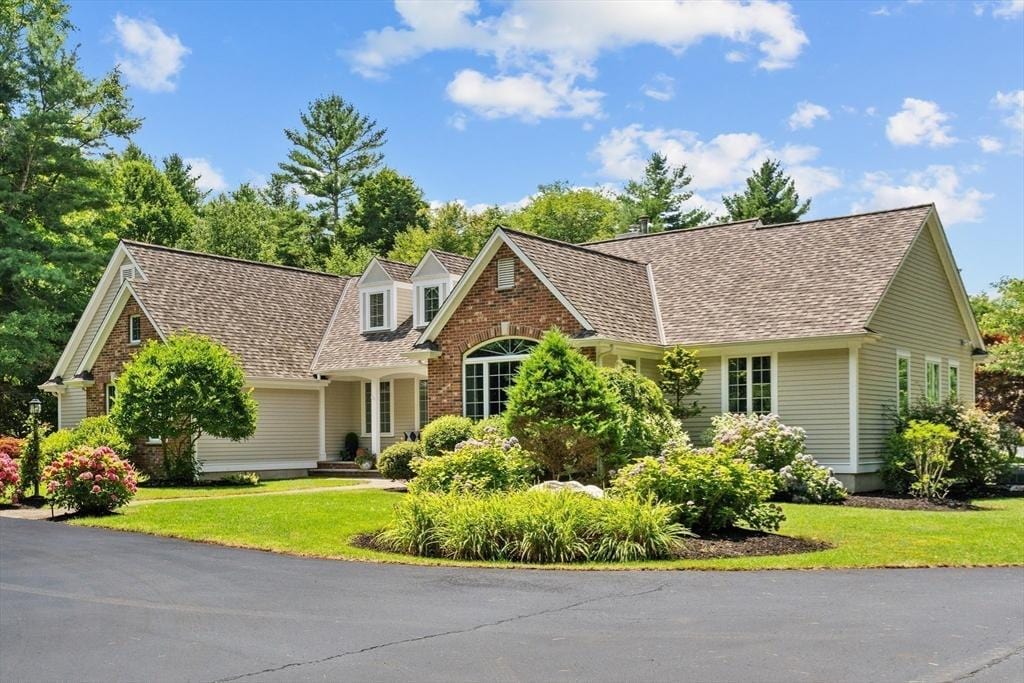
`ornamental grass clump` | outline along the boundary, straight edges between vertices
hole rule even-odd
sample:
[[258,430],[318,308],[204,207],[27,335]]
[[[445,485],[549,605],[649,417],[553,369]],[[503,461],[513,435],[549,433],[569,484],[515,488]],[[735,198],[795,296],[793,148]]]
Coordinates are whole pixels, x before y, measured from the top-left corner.
[[118,457],[112,449],[104,446],[97,448],[80,447],[65,453],[47,466],[43,472],[43,480],[52,502],[56,506],[72,509],[85,514],[100,514],[107,513],[129,502],[137,490],[137,474],[132,465]]
[[377,536],[377,544],[392,551],[459,560],[508,561],[531,563],[620,562],[656,559],[669,557],[687,535],[686,529],[672,520],[673,507],[631,497],[616,499],[598,499],[568,491],[518,491],[513,493],[476,495],[423,493],[408,495],[397,507],[393,524]]
[[757,530],[777,530],[784,516],[780,507],[769,503],[775,492],[776,475],[734,455],[730,449],[722,448],[695,450],[684,445],[668,449],[661,457],[645,457],[623,468],[612,482],[612,490],[615,494],[649,498],[675,506],[675,520],[687,527],[701,533],[715,532],[741,524]]

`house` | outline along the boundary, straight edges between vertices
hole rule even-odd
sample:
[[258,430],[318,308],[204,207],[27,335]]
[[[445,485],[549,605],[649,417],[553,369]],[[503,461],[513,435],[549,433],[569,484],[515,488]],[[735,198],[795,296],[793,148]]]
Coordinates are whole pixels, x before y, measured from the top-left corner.
[[[375,453],[444,413],[482,418],[500,413],[518,365],[545,330],[558,326],[590,358],[604,367],[625,363],[654,378],[663,349],[680,344],[697,350],[706,375],[696,397],[704,411],[684,425],[697,440],[722,411],[777,413],[785,423],[806,428],[808,450],[855,491],[874,488],[892,413],[923,397],[938,400],[951,396],[973,404],[975,364],[984,358],[984,346],[935,207],[924,206],[778,225],[748,220],[681,231],[631,235],[577,246],[499,227],[474,259],[432,250],[416,266],[375,258],[359,278],[341,277],[126,241],[120,243],[44,390],[57,394],[61,427],[106,411],[113,400],[115,375],[141,342],[187,329],[219,339],[239,356],[260,408],[256,434],[244,442],[200,438],[197,452],[207,472],[254,470],[277,474],[301,472],[338,457],[346,432],[357,432],[364,447]],[[140,457],[153,456],[146,444],[140,444]]]

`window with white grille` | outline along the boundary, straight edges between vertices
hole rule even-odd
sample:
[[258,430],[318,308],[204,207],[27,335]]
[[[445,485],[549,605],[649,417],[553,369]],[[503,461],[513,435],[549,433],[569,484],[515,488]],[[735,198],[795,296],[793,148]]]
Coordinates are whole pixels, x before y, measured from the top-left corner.
[[512,289],[515,285],[515,272],[513,259],[502,259],[497,261],[497,289],[501,290],[506,289]]

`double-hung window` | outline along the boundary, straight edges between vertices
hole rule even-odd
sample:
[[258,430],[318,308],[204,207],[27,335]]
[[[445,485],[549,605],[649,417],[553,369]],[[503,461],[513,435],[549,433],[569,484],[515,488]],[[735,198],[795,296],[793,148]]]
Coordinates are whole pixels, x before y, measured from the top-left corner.
[[926,357],[925,396],[929,402],[936,403],[940,401],[940,361],[936,358]]
[[[392,436],[392,383],[388,380],[379,381],[379,400],[380,404],[379,431],[382,435]],[[363,432],[364,436],[372,435],[372,382],[364,382],[363,423]]]
[[726,362],[725,395],[728,412],[766,414],[774,410],[774,389],[772,356],[768,355],[727,358]]
[[464,360],[463,370],[464,414],[470,418],[479,419],[503,413],[507,401],[507,391],[514,381],[520,365],[536,345],[534,340],[515,338],[496,340],[467,354]]
[[133,315],[129,317],[129,344],[139,344],[141,341],[141,319],[139,315]]
[[905,352],[897,352],[896,374],[897,392],[897,413],[900,415],[908,415],[910,408],[910,355]]
[[418,380],[418,419],[417,430],[428,424],[428,380]]
[[959,400],[959,364],[955,361],[949,361],[948,366],[948,382],[949,398],[954,401]]
[[441,289],[440,285],[434,285],[423,288],[423,319],[424,323],[428,323],[432,321],[436,315],[440,307],[441,301]]
[[385,294],[382,292],[376,292],[368,295],[368,328],[372,329],[385,327]]

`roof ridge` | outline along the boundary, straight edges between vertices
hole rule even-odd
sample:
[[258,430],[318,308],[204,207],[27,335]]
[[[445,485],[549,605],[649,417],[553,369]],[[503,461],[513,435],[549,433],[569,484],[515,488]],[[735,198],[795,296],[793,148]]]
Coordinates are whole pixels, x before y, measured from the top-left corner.
[[616,237],[588,242],[582,244],[583,246],[588,245],[604,244],[623,241],[632,239],[682,234],[701,230],[739,225],[746,223],[759,222],[760,218],[752,218],[737,221],[733,221],[722,223],[712,223],[688,228],[636,234],[623,233]]
[[314,275],[346,280],[352,277],[280,264],[276,264],[209,253],[126,239],[121,238],[120,242],[124,244],[188,255],[271,268],[291,271]]
[[611,258],[634,265],[646,266],[650,261],[641,261],[622,256],[615,254],[610,254],[587,248],[582,244],[575,244],[518,230],[502,227],[503,232],[521,235],[528,238],[532,238],[560,246],[566,247],[592,255]]
[[449,251],[431,248],[427,250],[435,253],[452,256],[470,261],[472,261],[474,257],[469,257],[464,255]]
[[386,258],[379,256],[372,257],[376,260],[388,263],[406,266],[414,268],[416,267],[416,264],[411,264],[406,262],[400,261],[393,259]]
[[769,224],[763,224],[756,229],[766,229],[796,225],[804,225],[812,223],[861,217],[886,213],[891,213],[907,211],[928,207],[935,207],[934,202],[930,202],[902,207],[839,215],[814,219],[803,221],[792,221],[783,223]]

